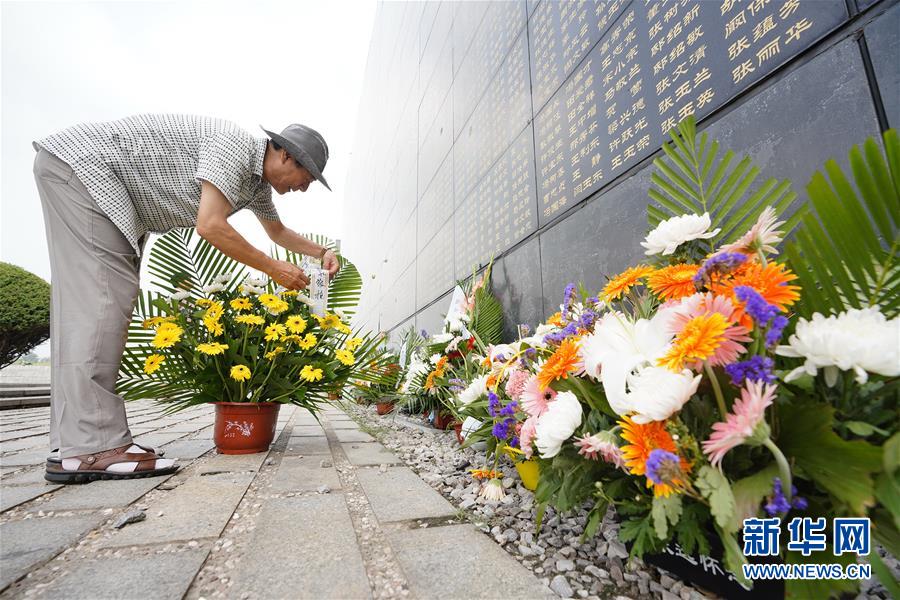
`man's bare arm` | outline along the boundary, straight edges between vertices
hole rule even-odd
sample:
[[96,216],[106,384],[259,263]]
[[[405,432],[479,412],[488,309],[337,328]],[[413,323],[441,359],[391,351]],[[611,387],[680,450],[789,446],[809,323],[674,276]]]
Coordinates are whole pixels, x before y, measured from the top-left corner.
[[202,180],[200,203],[196,228],[199,235],[225,254],[237,261],[267,274],[279,284],[289,289],[304,289],[309,282],[302,270],[290,263],[273,259],[253,246],[228,223],[227,218],[233,209],[221,191],[212,184]]

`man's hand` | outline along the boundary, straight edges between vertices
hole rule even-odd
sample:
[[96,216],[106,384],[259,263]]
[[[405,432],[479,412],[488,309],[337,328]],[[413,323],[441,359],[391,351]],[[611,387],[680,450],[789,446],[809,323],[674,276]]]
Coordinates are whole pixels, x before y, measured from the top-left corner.
[[327,250],[323,256],[322,261],[323,268],[329,272],[329,278],[333,279],[340,269],[340,263],[335,253],[331,250]]
[[288,289],[294,290],[305,289],[309,283],[309,279],[303,271],[295,265],[287,261],[276,260],[267,273],[276,283]]

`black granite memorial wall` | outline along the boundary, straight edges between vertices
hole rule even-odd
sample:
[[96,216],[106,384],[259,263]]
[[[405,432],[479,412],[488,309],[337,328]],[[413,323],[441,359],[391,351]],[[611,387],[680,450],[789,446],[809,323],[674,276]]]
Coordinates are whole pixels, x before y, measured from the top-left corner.
[[896,0],[643,0],[573,1],[529,0],[525,2],[382,2],[376,16],[345,199],[348,231],[344,248],[360,269],[366,282],[357,321],[386,332],[412,325],[433,333],[439,326],[455,281],[481,268],[494,256],[494,288],[507,310],[506,336],[512,337],[517,322],[536,324],[555,309],[566,283],[577,280],[596,290],[612,275],[640,257],[652,161],[672,126],[690,113],[727,148],[752,156],[766,177],[790,178],[800,195],[812,172],[828,158],[845,156],[849,146],[900,122],[900,6]]

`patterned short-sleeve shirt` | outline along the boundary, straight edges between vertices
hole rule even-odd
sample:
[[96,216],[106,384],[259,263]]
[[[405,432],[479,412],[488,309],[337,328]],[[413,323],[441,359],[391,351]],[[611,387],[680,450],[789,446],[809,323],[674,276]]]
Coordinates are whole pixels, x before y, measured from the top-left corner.
[[249,207],[258,218],[272,221],[279,220],[271,195],[271,187],[262,177],[267,138],[256,138],[230,121],[200,116],[163,114],[159,115],[138,115],[115,121],[76,125],[34,142],[35,149],[43,148],[67,163],[100,207],[140,254],[139,239],[149,232],[161,233],[175,228],[196,226],[202,180],[208,181],[221,191],[236,211]]

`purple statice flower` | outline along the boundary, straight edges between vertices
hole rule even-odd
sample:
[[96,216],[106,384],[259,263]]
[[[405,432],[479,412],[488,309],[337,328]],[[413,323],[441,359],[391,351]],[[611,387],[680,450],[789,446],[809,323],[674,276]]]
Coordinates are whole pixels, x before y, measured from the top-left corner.
[[764,507],[769,516],[773,517],[778,514],[785,514],[793,508],[799,510],[805,510],[808,505],[807,501],[803,498],[797,496],[797,490],[795,486],[791,486],[792,501],[788,502],[783,492],[781,479],[778,477],[773,478],[773,493],[769,501]]
[[726,365],[724,368],[726,372],[731,378],[732,383],[737,386],[743,386],[745,381],[772,383],[776,380],[773,372],[774,362],[771,358],[762,356],[754,356],[747,360]]
[[499,415],[504,416],[514,416],[517,406],[517,401],[512,401],[501,409],[499,412]]
[[527,348],[524,353],[524,356],[530,360],[533,360],[537,353],[536,349],[534,348]]
[[488,396],[489,400],[488,407],[489,414],[493,417],[496,417],[499,413],[500,408],[500,403],[499,398],[496,393],[492,392],[488,392]]
[[676,454],[658,448],[652,450],[645,464],[645,471],[647,478],[657,485],[671,481],[672,477],[666,476],[672,473],[680,471],[680,461]]
[[757,324],[761,329],[766,327],[774,318],[778,316],[778,309],[775,305],[769,304],[754,288],[747,286],[739,286],[734,289],[736,298],[745,304],[745,310]]
[[598,317],[597,313],[591,310],[585,310],[582,314],[579,321],[579,326],[583,329],[590,330],[593,325]]
[[497,354],[495,357],[494,362],[506,362],[506,356],[501,353],[502,354]]
[[467,385],[465,381],[461,379],[457,378],[451,378],[449,381],[451,391],[458,393],[466,389]]
[[566,338],[578,333],[577,325],[573,323],[570,323],[562,329],[556,332],[548,334],[544,336],[544,343],[549,344],[558,345]]
[[588,305],[595,305],[599,304],[599,298],[595,296],[590,296],[592,297],[587,298],[586,303]]
[[788,318],[782,315],[777,315],[772,321],[766,334],[766,346],[770,348],[776,346],[781,339],[784,330],[788,323]]
[[519,447],[520,445],[519,437],[515,435],[514,434],[510,441],[510,446],[515,447]]
[[420,334],[423,339],[427,339],[428,337],[428,332],[424,329],[423,328],[420,332]]
[[564,297],[562,307],[562,312],[563,314],[567,313],[570,309],[575,297],[576,287],[574,283],[569,283],[566,287],[564,293]]
[[518,325],[518,330],[521,337],[526,337],[530,334],[531,330],[530,326],[527,324],[523,323]]
[[493,436],[500,440],[504,440],[508,438],[516,422],[514,418],[507,418],[494,424],[492,431]]
[[693,279],[694,285],[698,290],[703,288],[710,283],[712,275],[716,273],[721,274],[725,274],[733,272],[736,268],[746,262],[747,256],[741,253],[729,252],[721,252],[716,254],[704,261]]

